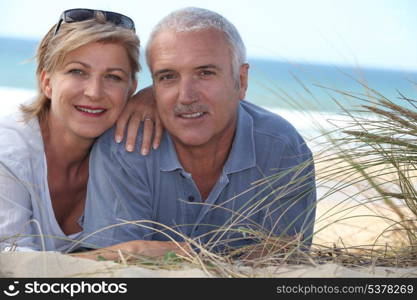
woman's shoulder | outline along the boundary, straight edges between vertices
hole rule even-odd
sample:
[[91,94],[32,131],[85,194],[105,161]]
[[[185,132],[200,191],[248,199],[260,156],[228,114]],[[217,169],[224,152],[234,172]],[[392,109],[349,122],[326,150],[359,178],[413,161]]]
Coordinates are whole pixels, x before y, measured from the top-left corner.
[[[23,139],[25,140],[29,137],[36,138],[40,137],[40,129],[38,119],[34,117],[25,120],[23,113],[17,110],[16,112],[6,115],[0,117],[0,131],[6,136],[15,139]],[[2,138],[2,142],[7,142],[7,139]],[[28,140],[32,142],[32,139]]]
[[0,143],[0,162],[7,165],[11,164],[15,166],[25,162],[29,162],[32,157],[37,156],[45,151],[43,149],[43,144],[38,121],[34,118],[24,121],[22,113],[17,112],[6,116],[0,117],[0,134],[1,138]]

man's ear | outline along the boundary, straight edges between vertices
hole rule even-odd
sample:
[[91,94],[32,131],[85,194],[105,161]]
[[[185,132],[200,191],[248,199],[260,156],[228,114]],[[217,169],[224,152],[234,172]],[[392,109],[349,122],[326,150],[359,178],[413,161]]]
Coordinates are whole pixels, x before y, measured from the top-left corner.
[[40,77],[41,85],[41,89],[47,98],[51,99],[52,95],[52,89],[51,85],[50,74],[43,70],[41,73]]
[[239,92],[239,99],[241,100],[245,99],[247,89],[248,85],[248,75],[249,65],[247,62],[240,67],[239,74],[240,85]]

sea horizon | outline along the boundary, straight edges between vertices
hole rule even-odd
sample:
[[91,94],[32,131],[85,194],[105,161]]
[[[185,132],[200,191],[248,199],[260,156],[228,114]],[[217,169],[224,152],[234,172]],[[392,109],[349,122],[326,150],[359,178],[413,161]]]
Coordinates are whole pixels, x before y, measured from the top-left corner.
[[[358,81],[368,84],[372,88],[384,94],[387,98],[396,97],[398,90],[405,94],[412,92],[415,93],[415,86],[417,82],[417,71],[385,68],[338,65],[330,64],[277,60],[270,57],[248,56],[248,62],[250,66],[249,73],[249,84],[247,99],[265,106],[295,108],[278,101],[282,96],[283,92],[295,96],[307,96],[302,92],[309,89],[319,97],[323,97],[329,89],[339,89],[343,91],[358,92],[363,91],[363,87]],[[0,37],[0,63],[2,67],[0,74],[0,86],[36,90],[35,62],[34,57],[39,41],[31,39],[20,39],[12,37]],[[139,89],[147,86],[152,83],[151,77],[144,58],[144,51],[141,51],[140,61],[143,69],[138,75]],[[334,106],[319,105],[308,109],[332,111]]]
[[[289,62],[259,57],[249,57],[249,86],[245,99],[280,115],[289,121],[299,130],[305,134],[318,133],[317,128],[312,130],[312,122],[326,128],[325,118],[335,119],[340,114],[341,110],[334,97],[346,108],[353,109],[361,103],[353,98],[342,95],[342,91],[359,97],[374,90],[392,101],[398,101],[400,93],[411,99],[415,99],[417,83],[417,72],[405,70],[352,67],[300,62]],[[33,59],[39,41],[34,40],[0,37],[0,63],[2,67],[0,74],[0,96],[3,100],[0,106],[0,115],[4,115],[16,110],[19,104],[36,95],[36,86],[35,63]],[[142,51],[141,56],[142,70],[138,75],[138,90],[152,83],[151,76],[144,60]]]

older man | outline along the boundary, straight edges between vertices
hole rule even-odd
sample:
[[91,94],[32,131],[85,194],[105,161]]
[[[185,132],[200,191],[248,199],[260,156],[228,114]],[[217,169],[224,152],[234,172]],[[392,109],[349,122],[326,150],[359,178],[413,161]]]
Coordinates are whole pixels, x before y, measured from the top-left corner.
[[[306,245],[311,243],[315,213],[315,193],[314,170],[311,153],[302,138],[290,124],[280,117],[244,100],[248,82],[248,65],[246,61],[244,45],[235,27],[219,14],[200,8],[187,8],[172,13],[163,19],[154,29],[147,47],[147,60],[152,75],[155,100],[166,131],[159,148],[146,156],[125,152],[123,146],[113,143],[113,131],[109,132],[98,141],[93,151],[90,168],[91,172],[84,229],[91,232],[105,228],[87,240],[91,243],[101,247],[131,240],[167,241],[171,239],[180,240],[189,236],[212,250],[225,250],[255,242],[251,233],[256,232],[286,236],[298,235]],[[139,221],[135,224],[107,227],[125,221]]]

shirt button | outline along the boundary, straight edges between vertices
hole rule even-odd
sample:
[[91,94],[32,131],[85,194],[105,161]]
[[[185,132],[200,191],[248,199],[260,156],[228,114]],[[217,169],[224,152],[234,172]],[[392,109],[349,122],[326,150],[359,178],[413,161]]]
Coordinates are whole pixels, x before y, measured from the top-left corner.
[[191,195],[191,196],[188,197],[188,201],[191,202],[193,202],[195,199],[195,197]]

